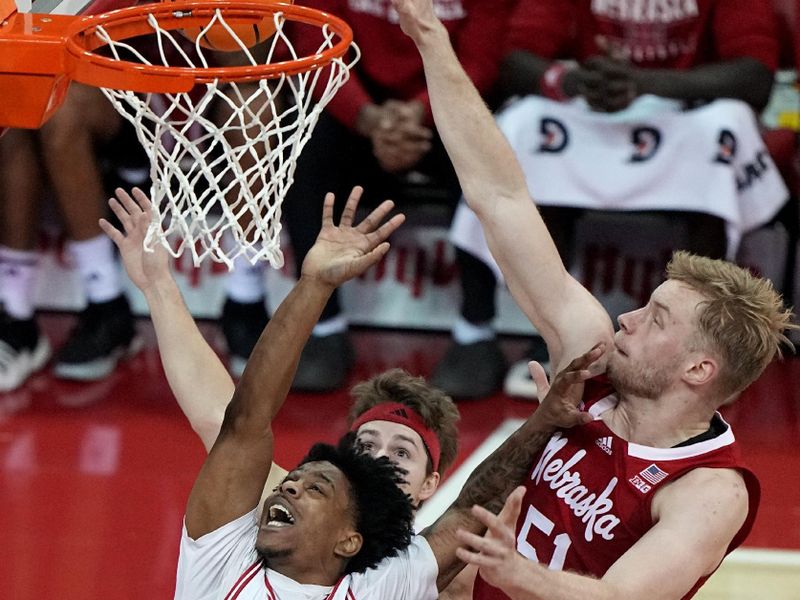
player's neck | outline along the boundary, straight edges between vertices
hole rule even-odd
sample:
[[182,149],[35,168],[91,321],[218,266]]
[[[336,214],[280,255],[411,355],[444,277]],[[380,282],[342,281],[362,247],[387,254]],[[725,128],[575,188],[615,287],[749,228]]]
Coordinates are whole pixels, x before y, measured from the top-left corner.
[[620,394],[619,401],[616,406],[602,415],[602,420],[615,434],[629,442],[652,447],[669,448],[707,430],[714,411],[707,405],[696,398],[678,394],[664,395],[657,400]]
[[337,560],[336,564],[328,564],[302,565],[288,558],[270,558],[267,563],[268,568],[298,583],[305,585],[334,586],[342,576],[342,565]]

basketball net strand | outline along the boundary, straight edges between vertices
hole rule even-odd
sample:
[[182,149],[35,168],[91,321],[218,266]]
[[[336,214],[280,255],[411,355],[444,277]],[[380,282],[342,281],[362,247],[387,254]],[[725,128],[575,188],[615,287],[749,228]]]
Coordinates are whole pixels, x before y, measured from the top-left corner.
[[[284,259],[279,244],[282,202],[293,181],[298,158],[311,135],[323,109],[349,77],[349,70],[360,56],[356,44],[352,61],[334,57],[328,68],[244,84],[236,82],[199,84],[191,92],[175,94],[139,94],[124,90],[101,88],[119,113],[133,125],[149,159],[153,218],[144,243],[149,251],[159,242],[176,258],[188,249],[196,266],[208,258],[232,268],[235,259],[243,255],[252,265],[267,259],[274,268],[282,267]],[[219,11],[197,37],[191,57],[176,32],[163,29],[152,14],[147,19],[157,39],[157,58],[163,66],[209,68],[207,52],[198,42],[211,27],[223,27],[238,44],[247,62],[254,66],[260,64]],[[155,64],[132,45],[114,40],[99,26],[97,32],[115,59]],[[288,48],[292,59],[299,58],[284,30],[284,16],[278,12],[273,17],[276,31],[269,43],[266,61],[271,63],[280,42]],[[318,54],[333,46],[338,37],[324,25]],[[222,121],[212,118],[224,112],[228,115]],[[313,94],[319,85],[321,93]]]

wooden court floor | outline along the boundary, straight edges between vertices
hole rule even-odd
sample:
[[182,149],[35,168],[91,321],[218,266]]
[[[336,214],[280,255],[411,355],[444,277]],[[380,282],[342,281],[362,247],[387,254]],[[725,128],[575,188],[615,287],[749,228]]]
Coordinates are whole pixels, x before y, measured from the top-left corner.
[[[44,371],[20,390],[0,397],[0,600],[168,599],[172,597],[179,531],[186,496],[203,458],[203,449],[183,419],[169,391],[159,362],[149,321],[139,322],[148,342],[147,350],[102,382],[82,385],[58,382]],[[763,498],[758,520],[745,548],[731,556],[697,597],[706,600],[800,600],[800,454],[796,451],[800,440],[800,358],[776,364],[726,412],[749,462],[762,480]],[[277,461],[290,466],[314,440],[332,440],[343,430],[348,399],[344,392],[325,396],[291,395],[276,424]],[[395,365],[416,373],[428,376],[447,345],[446,335],[372,331],[355,331],[358,359],[353,381]],[[444,506],[479,453],[500,439],[508,425],[529,414],[532,405],[499,395],[485,400],[462,404],[461,445],[458,462],[433,505]],[[46,314],[41,320],[56,346],[63,341],[72,317]],[[525,347],[524,340],[503,340],[509,359],[519,358]],[[203,331],[215,345],[219,336],[215,326],[204,323]]]

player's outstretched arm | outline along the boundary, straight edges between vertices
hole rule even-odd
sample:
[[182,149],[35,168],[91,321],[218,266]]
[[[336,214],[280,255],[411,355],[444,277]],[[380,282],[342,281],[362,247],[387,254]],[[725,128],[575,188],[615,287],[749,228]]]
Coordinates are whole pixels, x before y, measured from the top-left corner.
[[362,189],[355,188],[348,199],[339,226],[333,224],[333,194],[328,194],[325,198],[321,231],[304,261],[298,282],[277,310],[257,343],[226,412],[220,433],[199,474],[188,500],[185,523],[188,535],[195,539],[222,526],[256,507],[269,474],[274,450],[271,425],[289,391],[302,349],[333,290],[342,283],[359,275],[382,258],[389,249],[387,238],[404,221],[401,214],[385,220],[394,203],[385,201],[359,224],[353,224]]
[[119,231],[105,219],[101,219],[100,226],[119,248],[122,260],[130,279],[142,292],[148,304],[157,339],[162,364],[171,389],[192,427],[201,439],[207,451],[211,448],[219,432],[225,410],[235,390],[233,381],[219,358],[203,337],[186,306],[168,265],[168,253],[157,243],[152,252],[144,251],[143,243],[153,214],[150,200],[142,190],[135,187],[130,195],[118,187],[115,198],[109,200],[110,207],[122,225],[123,231]]
[[520,555],[516,549],[515,527],[522,505],[523,490],[516,491],[509,498],[500,514],[496,515],[477,507],[472,512],[488,529],[484,537],[462,531],[458,536],[463,546],[458,550],[459,558],[478,567],[482,578],[514,600],[582,600],[586,598],[601,600],[618,600],[648,598],[655,600],[679,600],[694,586],[698,579],[711,573],[720,563],[730,542],[741,526],[747,514],[747,493],[740,475],[728,469],[698,469],[681,478],[660,492],[653,509],[656,525],[613,565],[601,579],[566,571],[553,571]]
[[[538,408],[515,433],[475,469],[468,479],[456,500],[440,519],[423,532],[436,556],[439,569],[437,584],[442,591],[466,564],[456,554],[459,543],[457,532],[461,530],[481,535],[486,527],[472,512],[474,505],[497,514],[510,494],[525,479],[537,454],[558,428],[567,428],[588,422],[592,417],[579,409],[585,381],[593,376],[593,368],[603,356],[606,348],[604,344],[599,344],[586,353],[572,361],[565,369],[558,373]],[[533,373],[539,383],[546,387],[541,367]]]
[[526,180],[511,148],[497,127],[491,114],[458,61],[443,25],[434,14],[431,0],[391,0],[399,14],[401,27],[414,41],[422,57],[435,123],[457,173],[467,202],[479,217],[491,250],[501,269],[516,301],[547,341],[554,367],[559,370],[573,357],[584,352],[598,341],[610,341],[613,329],[610,319],[599,303],[566,271],[550,235],[529,195]]

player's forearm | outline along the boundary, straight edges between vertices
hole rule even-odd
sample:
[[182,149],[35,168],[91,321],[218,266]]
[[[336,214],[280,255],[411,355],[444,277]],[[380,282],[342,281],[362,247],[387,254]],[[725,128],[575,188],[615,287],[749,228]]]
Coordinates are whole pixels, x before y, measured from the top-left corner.
[[467,202],[478,214],[509,198],[528,198],[525,178],[508,143],[496,126],[493,117],[473,84],[459,63],[444,27],[439,22],[435,25],[415,40],[423,60],[432,111],[437,128],[458,176]]
[[244,372],[226,412],[222,431],[235,430],[238,434],[259,436],[268,431],[273,420],[283,404],[291,386],[301,353],[334,287],[312,278],[302,277],[278,308],[254,348]]
[[521,427],[475,469],[466,482],[454,504],[458,508],[468,509],[477,504],[496,514],[501,510],[509,494],[522,483],[528,474],[535,457],[551,437],[556,427],[541,417],[537,410]]
[[234,384],[224,365],[203,337],[185,304],[175,281],[170,277],[143,291],[149,306],[158,344],[161,361],[171,389],[188,421],[201,439],[207,451],[211,448],[219,432],[226,407],[234,392]]
[[595,600],[634,600],[631,596],[603,581],[586,576],[564,571],[552,571],[537,563],[520,558],[518,568],[514,570],[514,576],[508,579],[500,588],[513,600],[584,600],[589,597]]

